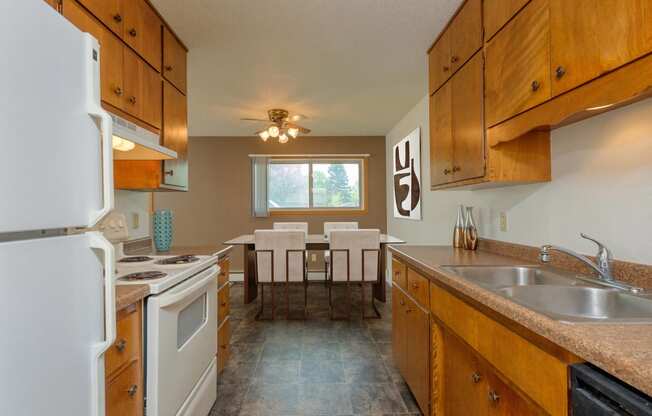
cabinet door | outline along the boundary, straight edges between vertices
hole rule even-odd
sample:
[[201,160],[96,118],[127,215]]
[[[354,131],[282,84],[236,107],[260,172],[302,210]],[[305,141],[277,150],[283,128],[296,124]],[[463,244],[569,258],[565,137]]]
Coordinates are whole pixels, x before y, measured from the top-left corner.
[[486,47],[486,106],[487,126],[492,126],[549,99],[551,95],[550,77],[549,12],[547,0],[534,0],[500,31]]
[[140,367],[141,362],[137,359],[127,368],[119,374],[116,378],[109,382],[106,388],[106,416],[135,416],[143,414],[143,387]]
[[231,335],[230,322],[230,318],[227,318],[219,328],[218,331],[218,344],[217,361],[218,373],[221,373],[227,363],[230,356],[230,343]]
[[452,180],[453,151],[452,112],[451,83],[447,83],[434,94],[430,97],[429,106],[430,140],[430,172],[431,186],[448,183]]
[[491,370],[487,369],[485,372],[487,380],[486,387],[486,398],[488,405],[488,414],[492,416],[542,416],[548,414],[540,408],[523,397],[513,389]]
[[143,101],[143,92],[144,90],[142,81],[144,77],[145,66],[137,54],[133,52],[130,48],[123,47],[124,79],[124,97],[121,109],[131,115],[139,119],[142,118],[144,99]]
[[186,53],[185,49],[170,30],[164,27],[163,34],[163,73],[164,77],[185,94],[187,92],[186,85],[187,72]]
[[452,85],[453,155],[453,179],[457,181],[485,176],[485,153],[483,119],[483,54],[479,52],[462,68],[455,74],[451,81]]
[[228,316],[230,312],[230,304],[229,300],[230,290],[230,286],[231,285],[227,284],[223,286],[218,290],[218,325],[220,325]]
[[187,188],[188,184],[188,174],[187,151],[188,142],[187,121],[187,104],[186,97],[170,84],[164,81],[163,110],[163,145],[177,152],[178,156],[176,160],[164,160],[164,176],[163,183],[167,185],[171,185],[176,187]]
[[486,42],[507,23],[529,0],[484,0],[483,5],[484,26],[485,30],[484,34]]
[[481,368],[479,360],[474,351],[456,336],[444,330],[444,381],[445,389],[444,398],[446,414],[455,415],[462,414],[470,416],[488,415],[488,396],[486,374]]
[[392,342],[393,360],[400,373],[405,377],[406,372],[407,348],[407,329],[405,297],[401,291],[394,285],[392,287]]
[[430,354],[431,376],[430,392],[431,398],[431,414],[435,416],[443,415],[445,411],[444,385],[445,381],[445,369],[444,358],[445,354],[444,337],[444,329],[435,320],[431,320],[431,328],[430,332],[431,338]]
[[85,10],[74,0],[64,0],[62,4],[63,14],[68,20],[81,30],[89,33],[98,39],[100,46],[100,56],[101,100],[118,108],[122,108],[122,103],[124,94],[123,77],[123,46],[120,40],[108,30],[96,19]]
[[140,304],[133,304],[117,312],[116,332],[116,342],[105,352],[105,372],[106,376],[112,376],[116,370],[120,369],[127,363],[139,358],[141,354],[141,343],[142,321],[141,308]]
[[407,307],[407,325],[408,329],[407,340],[407,364],[405,376],[407,382],[420,408],[424,414],[429,414],[430,374],[429,355],[430,357],[430,333],[429,314],[418,306],[411,300],[408,297],[406,301]]
[[119,36],[122,36],[124,16],[122,10],[122,0],[78,0],[79,2],[113,32]]
[[163,89],[161,75],[149,66],[143,63],[142,80],[141,78],[142,88],[142,93],[143,105],[141,111],[141,119],[147,123],[155,127],[160,129],[162,124],[162,87]]
[[552,91],[553,96],[564,92],[629,62],[652,51],[652,2],[648,0],[550,0],[551,49]]
[[450,26],[451,52],[451,68],[453,73],[463,66],[466,61],[482,47],[482,5],[480,0],[467,0],[463,7],[455,17]]
[[123,0],[124,24],[123,40],[130,46],[154,68],[160,72],[161,60],[161,29],[162,23],[155,11],[143,0]]
[[437,90],[452,74],[451,61],[451,45],[450,34],[448,30],[445,30],[429,52],[428,55],[429,68],[428,66],[429,76],[429,93],[431,94]]
[[56,10],[59,11],[59,9],[61,1],[59,0],[45,0],[45,3],[52,7]]

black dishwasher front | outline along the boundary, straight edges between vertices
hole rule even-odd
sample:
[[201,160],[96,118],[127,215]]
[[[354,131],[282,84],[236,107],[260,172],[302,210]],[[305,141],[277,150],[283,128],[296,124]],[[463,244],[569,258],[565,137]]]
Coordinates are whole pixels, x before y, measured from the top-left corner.
[[648,396],[590,364],[576,364],[571,367],[571,416],[652,416],[652,397]]

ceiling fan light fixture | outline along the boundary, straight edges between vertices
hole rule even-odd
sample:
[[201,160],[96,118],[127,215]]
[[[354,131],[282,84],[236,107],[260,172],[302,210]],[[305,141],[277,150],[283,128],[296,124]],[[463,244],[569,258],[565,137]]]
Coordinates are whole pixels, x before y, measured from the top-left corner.
[[288,142],[288,136],[284,133],[279,135],[279,143],[283,144]]
[[267,140],[270,136],[269,132],[267,130],[263,130],[257,133],[259,136],[263,141],[267,141]]
[[297,137],[299,133],[299,129],[294,127],[290,127],[287,132],[292,138],[296,138]]
[[267,131],[270,136],[274,138],[278,137],[280,132],[280,131],[279,127],[275,125],[271,125],[268,129]]

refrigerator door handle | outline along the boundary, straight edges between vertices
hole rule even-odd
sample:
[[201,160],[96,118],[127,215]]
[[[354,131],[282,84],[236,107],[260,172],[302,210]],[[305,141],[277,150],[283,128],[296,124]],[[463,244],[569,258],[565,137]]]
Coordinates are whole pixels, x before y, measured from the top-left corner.
[[101,106],[100,81],[100,46],[97,40],[88,33],[84,33],[86,48],[86,56],[91,58],[85,60],[87,64],[86,72],[87,88],[87,110],[89,115],[99,120],[102,134],[102,187],[103,207],[98,211],[92,212],[90,217],[89,226],[94,226],[114,208],[113,158],[112,139],[112,120],[110,116]]
[[105,339],[94,346],[92,368],[92,384],[91,386],[93,398],[92,402],[97,406],[92,413],[93,416],[103,416],[105,412],[104,387],[104,366],[103,355],[108,348],[115,342],[116,334],[116,315],[115,292],[114,275],[115,277],[115,257],[114,248],[110,242],[99,232],[87,232],[90,239],[90,247],[100,250],[104,253],[104,295],[105,317]]

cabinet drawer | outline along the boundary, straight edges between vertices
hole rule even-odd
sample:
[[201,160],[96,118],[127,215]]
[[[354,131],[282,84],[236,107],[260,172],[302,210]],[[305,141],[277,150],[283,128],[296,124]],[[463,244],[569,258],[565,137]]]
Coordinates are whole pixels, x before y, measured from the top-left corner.
[[486,47],[486,110],[487,126],[492,126],[548,100],[551,96],[550,61],[550,42],[549,9],[547,0],[532,0],[519,14],[500,31]]
[[230,324],[230,320],[228,316],[218,329],[218,348],[217,355],[218,373],[220,373],[224,368],[230,356],[230,339],[231,335]]
[[105,352],[105,372],[107,377],[111,376],[114,372],[132,360],[140,358],[141,320],[141,308],[140,303],[128,306],[117,313],[117,323],[116,342]]
[[142,415],[143,411],[143,388],[141,378],[140,360],[136,360],[107,385],[106,392],[106,412],[107,416],[133,416]]
[[219,289],[218,294],[218,325],[222,323],[229,314],[230,310],[230,302],[229,298],[230,290],[230,284],[227,283]]
[[226,259],[219,262],[220,272],[218,275],[218,287],[221,287],[229,281],[230,263],[229,259]]
[[408,294],[414,298],[419,304],[427,309],[429,306],[429,280],[425,277],[421,275],[413,270],[408,268],[407,271],[407,288]]
[[431,282],[430,287],[432,301],[430,308],[434,316],[441,321],[476,351],[480,356],[504,375],[512,383],[517,386],[536,403],[552,415],[566,415],[568,407],[568,385],[567,364],[543,350],[438,286]]
[[405,290],[407,290],[407,277],[406,273],[407,273],[406,265],[392,258],[392,280],[400,287]]

